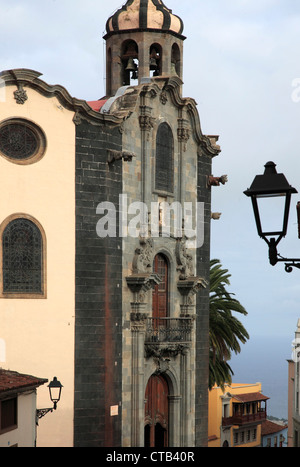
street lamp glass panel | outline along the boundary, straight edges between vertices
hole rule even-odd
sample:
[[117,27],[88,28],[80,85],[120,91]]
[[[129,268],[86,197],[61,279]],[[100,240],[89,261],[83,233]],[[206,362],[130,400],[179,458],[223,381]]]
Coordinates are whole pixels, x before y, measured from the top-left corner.
[[280,232],[280,233],[284,230],[283,219],[284,218],[283,213],[285,212],[286,196],[278,196],[274,197],[257,197],[257,201],[262,231],[266,236],[268,232],[273,233],[275,232]]
[[61,391],[63,386],[61,385],[60,380],[59,382],[55,376],[54,378],[50,383],[48,386],[49,388],[50,397],[51,401],[55,404],[60,401]]

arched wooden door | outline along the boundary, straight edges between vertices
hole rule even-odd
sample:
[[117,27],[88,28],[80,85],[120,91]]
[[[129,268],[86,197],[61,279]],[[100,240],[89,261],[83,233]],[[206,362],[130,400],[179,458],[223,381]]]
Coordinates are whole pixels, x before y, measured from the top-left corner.
[[169,390],[167,381],[160,375],[152,375],[148,382],[145,395],[146,404],[145,407],[145,419],[144,442],[144,447],[159,447],[163,448],[168,446],[168,434],[169,412]]
[[[161,278],[162,282],[156,286],[153,290],[152,301],[152,318],[166,318],[168,315],[168,268],[168,264],[167,260],[163,254],[159,254],[155,256],[153,268],[154,272],[158,274]],[[165,324],[164,322],[160,324]]]

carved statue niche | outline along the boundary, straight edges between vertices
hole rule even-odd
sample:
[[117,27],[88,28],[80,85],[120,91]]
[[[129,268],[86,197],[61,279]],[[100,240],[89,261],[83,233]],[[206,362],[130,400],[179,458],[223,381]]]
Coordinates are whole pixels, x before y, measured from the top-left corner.
[[178,239],[176,245],[175,252],[177,264],[177,269],[179,272],[179,279],[182,280],[186,279],[186,278],[194,275],[194,264],[193,259],[191,255],[189,255],[186,245],[187,238],[183,237],[182,239]]
[[139,241],[140,247],[136,249],[133,261],[133,274],[126,278],[127,284],[133,294],[134,298],[132,304],[133,309],[132,317],[137,316],[141,312],[142,306],[145,302],[147,293],[162,281],[159,275],[153,272],[153,258],[154,254],[153,249],[153,239],[140,237]]
[[153,250],[154,242],[153,244],[153,239],[149,238],[144,238],[140,237],[139,241],[141,246],[135,250],[135,255],[133,261],[133,274],[146,273],[152,272],[154,255]]
[[206,280],[202,278],[195,276],[194,269],[194,264],[192,256],[188,252],[186,245],[187,238],[186,237],[177,240],[175,254],[176,252],[177,268],[179,272],[179,280],[177,284],[178,289],[183,297],[183,301],[182,310],[187,310],[182,313],[186,315],[190,315],[190,308],[194,303],[194,297],[198,292],[202,288],[206,288],[208,284]]

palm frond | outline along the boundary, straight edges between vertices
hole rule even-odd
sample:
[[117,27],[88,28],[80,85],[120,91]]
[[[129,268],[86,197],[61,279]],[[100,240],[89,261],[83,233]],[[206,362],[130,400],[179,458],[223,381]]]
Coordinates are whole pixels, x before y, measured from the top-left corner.
[[237,299],[233,298],[234,294],[227,291],[226,286],[230,285],[230,275],[228,270],[223,268],[219,259],[213,259],[210,263],[210,329],[209,333],[210,351],[210,380],[209,384],[211,388],[215,384],[222,387],[226,383],[230,383],[233,372],[228,363],[231,357],[232,352],[237,354],[241,352],[241,344],[245,344],[250,337],[247,331],[243,325],[232,313],[233,312],[241,314],[245,316],[248,314],[246,310]]

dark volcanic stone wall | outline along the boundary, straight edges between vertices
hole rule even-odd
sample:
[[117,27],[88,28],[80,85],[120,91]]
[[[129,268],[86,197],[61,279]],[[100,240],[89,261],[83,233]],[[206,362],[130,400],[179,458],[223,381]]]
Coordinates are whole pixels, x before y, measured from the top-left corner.
[[[205,447],[208,443],[208,392],[209,358],[209,286],[205,289],[201,289],[197,295],[196,348],[196,418],[195,423],[196,427],[195,442],[195,446]],[[211,211],[211,192],[207,185],[207,178],[211,173],[211,157],[202,155],[198,160],[198,202],[205,202],[204,235],[204,245],[197,250],[197,275],[202,277],[209,281],[210,259],[210,233]]]
[[99,203],[106,201],[112,202],[116,207],[118,216],[119,196],[122,190],[122,160],[108,164],[108,149],[121,151],[122,135],[117,127],[112,128],[102,125],[93,125],[84,120],[76,128],[76,273],[75,322],[75,391],[74,414],[74,447],[116,447],[121,445],[121,407],[119,406],[118,415],[112,417],[110,411],[111,406],[118,406],[121,400],[122,316],[122,245],[119,237],[102,239],[97,235],[96,228],[97,223],[102,216],[96,214],[96,209]]

